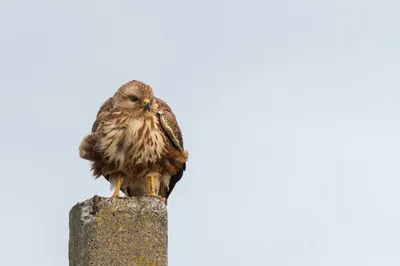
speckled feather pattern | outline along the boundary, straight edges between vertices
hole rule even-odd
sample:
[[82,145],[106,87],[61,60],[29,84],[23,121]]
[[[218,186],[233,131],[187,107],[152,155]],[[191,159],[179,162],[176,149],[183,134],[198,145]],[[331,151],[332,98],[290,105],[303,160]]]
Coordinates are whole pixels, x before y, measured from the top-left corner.
[[[133,187],[142,182],[140,179],[151,173],[156,174],[159,178],[159,195],[167,198],[176,184],[181,178],[186,167],[186,162],[188,158],[188,152],[183,149],[183,141],[182,134],[174,114],[166,102],[153,96],[153,91],[151,87],[139,81],[131,81],[120,87],[114,95],[104,102],[97,114],[96,120],[92,127],[92,132],[83,139],[79,148],[79,153],[82,158],[92,162],[92,170],[95,177],[103,176],[113,184],[113,179],[121,176],[125,177],[122,189],[129,196],[140,195],[133,192]],[[127,100],[133,93],[141,98],[152,98],[152,111],[144,112],[142,107]]]

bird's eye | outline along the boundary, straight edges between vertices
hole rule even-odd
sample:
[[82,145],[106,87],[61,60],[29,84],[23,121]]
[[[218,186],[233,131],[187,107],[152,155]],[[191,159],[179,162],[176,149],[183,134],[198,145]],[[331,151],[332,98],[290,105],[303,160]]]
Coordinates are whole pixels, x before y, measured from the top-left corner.
[[131,96],[130,99],[133,103],[134,102],[138,101],[138,98],[135,96]]

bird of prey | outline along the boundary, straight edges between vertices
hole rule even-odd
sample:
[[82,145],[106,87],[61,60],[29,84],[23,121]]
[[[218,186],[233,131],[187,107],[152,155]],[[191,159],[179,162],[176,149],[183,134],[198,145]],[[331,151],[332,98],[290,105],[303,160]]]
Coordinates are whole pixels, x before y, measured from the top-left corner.
[[98,113],[90,134],[83,139],[79,147],[79,157],[91,161],[91,170],[96,179],[103,175],[111,184],[111,188],[115,189],[112,197],[119,197],[120,189],[127,197],[154,196],[161,197],[165,203],[177,183],[182,177],[185,170],[189,154],[183,147],[183,137],[174,113],[166,102],[154,96],[152,87],[142,82],[133,80],[126,83],[119,88],[113,96],[103,103]]

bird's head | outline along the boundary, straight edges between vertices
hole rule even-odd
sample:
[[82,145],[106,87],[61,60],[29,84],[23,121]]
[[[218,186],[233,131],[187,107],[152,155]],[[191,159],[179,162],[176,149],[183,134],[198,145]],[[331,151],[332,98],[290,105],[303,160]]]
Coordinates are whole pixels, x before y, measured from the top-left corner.
[[150,113],[154,112],[154,97],[152,88],[148,85],[140,81],[130,81],[119,88],[115,95],[116,103],[117,107],[130,112],[137,114],[143,114]]

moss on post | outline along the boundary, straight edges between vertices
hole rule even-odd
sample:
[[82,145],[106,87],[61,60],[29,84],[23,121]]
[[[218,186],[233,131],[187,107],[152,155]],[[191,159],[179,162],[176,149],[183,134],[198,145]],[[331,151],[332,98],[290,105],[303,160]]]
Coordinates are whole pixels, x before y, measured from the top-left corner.
[[92,198],[76,205],[71,209],[69,219],[70,234],[69,247],[69,266],[103,265],[108,266],[118,265],[143,266],[167,266],[167,245],[168,241],[167,228],[167,210],[165,205],[160,199],[152,197],[132,198],[101,198],[96,196]]

